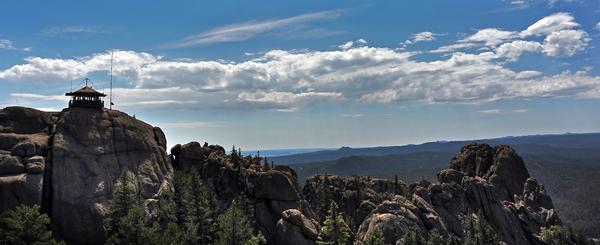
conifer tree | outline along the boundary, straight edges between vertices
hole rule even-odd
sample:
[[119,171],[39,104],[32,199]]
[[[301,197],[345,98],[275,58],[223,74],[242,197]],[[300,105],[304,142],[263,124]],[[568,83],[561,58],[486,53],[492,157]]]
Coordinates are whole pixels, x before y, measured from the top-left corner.
[[146,213],[145,208],[140,198],[139,187],[135,179],[131,178],[129,172],[123,171],[113,189],[113,198],[109,203],[109,212],[104,221],[107,238],[106,244],[146,244],[152,242],[152,235],[157,232],[148,226],[149,222],[149,218]]
[[152,229],[151,227],[147,227],[147,223],[149,222],[149,218],[146,214],[145,209],[142,205],[136,205],[128,211],[127,215],[118,220],[116,229],[109,234],[106,244],[152,244],[153,236],[157,231]]
[[204,185],[200,176],[194,168],[190,173],[190,184],[191,190],[192,204],[193,210],[192,214],[195,219],[194,223],[198,224],[198,234],[200,238],[200,243],[205,244],[211,242],[214,238],[213,236],[214,232],[213,209],[213,204],[212,202],[213,198],[212,194],[206,186]]
[[217,239],[216,244],[221,245],[243,245],[245,241],[249,241],[252,238],[253,228],[245,210],[239,200],[235,199],[231,204],[229,208],[222,214],[218,218],[218,226]]
[[446,245],[446,242],[444,238],[439,232],[438,230],[434,228],[435,229],[430,230],[428,234],[428,238],[426,244],[429,245]]
[[404,245],[423,245],[425,244],[425,240],[421,237],[418,231],[414,229],[412,229],[406,233],[397,243],[397,244]]
[[173,223],[177,224],[177,204],[175,198],[175,193],[171,188],[167,188],[161,195],[157,203],[158,213],[158,221],[162,228],[168,224]]
[[55,241],[52,237],[52,233],[49,229],[50,219],[46,214],[42,214],[38,205],[29,206],[25,205],[19,205],[12,209],[4,212],[0,218],[0,244],[63,244],[65,243]]
[[120,220],[125,217],[135,206],[139,204],[137,185],[130,175],[127,171],[122,171],[113,189],[112,198],[109,203],[109,211],[104,220],[104,228],[108,238],[113,234],[116,234],[120,224]]
[[324,225],[321,229],[323,240],[320,244],[333,245],[344,245],[348,240],[350,236],[350,230],[348,226],[344,220],[342,213],[337,211],[339,206],[333,201],[331,201],[330,207],[325,218]]
[[266,244],[266,239],[262,234],[260,231],[258,234],[253,236],[248,240],[243,243],[243,245],[262,245]]
[[169,223],[162,228],[156,221],[151,229],[152,235],[152,244],[161,245],[184,245],[185,243],[183,232],[177,224],[173,222]]
[[370,234],[365,243],[365,245],[385,245],[385,240],[383,234],[379,228],[377,226],[374,231]]
[[[231,159],[231,163],[232,163],[235,169],[238,169],[240,165],[241,157],[241,153],[237,150],[236,149],[234,145],[233,147],[230,154]],[[241,149],[240,150],[241,152]]]

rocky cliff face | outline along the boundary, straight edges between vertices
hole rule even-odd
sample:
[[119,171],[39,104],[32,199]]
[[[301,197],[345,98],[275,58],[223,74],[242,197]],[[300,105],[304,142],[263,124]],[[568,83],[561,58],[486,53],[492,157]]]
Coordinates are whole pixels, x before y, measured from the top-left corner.
[[176,145],[171,150],[173,163],[178,171],[198,171],[207,185],[212,186],[217,199],[217,206],[221,211],[227,208],[231,201],[241,195],[245,195],[251,202],[257,229],[262,232],[271,244],[315,244],[319,234],[320,226],[308,204],[303,199],[300,194],[295,172],[287,166],[276,166],[272,169],[265,169],[258,160],[254,161],[250,158],[243,158],[239,169],[234,167],[222,146],[205,144],[201,145],[197,142],[191,142],[184,145]]
[[150,200],[156,197],[161,185],[168,180],[173,171],[170,160],[165,150],[166,140],[161,130],[118,111],[114,111],[79,108],[66,109],[62,112],[55,115],[27,108],[13,107],[0,110],[0,197],[0,212],[21,203],[41,205],[53,220],[54,229],[67,241],[82,244],[97,244],[105,241],[102,226],[103,215],[107,212],[106,205],[111,196],[113,185],[121,171],[130,171],[135,175],[142,188],[141,194],[144,199]]
[[42,204],[44,173],[47,159],[49,140],[53,131],[56,119],[51,114],[32,109],[20,107],[8,107],[0,111],[0,212],[9,209],[21,203],[28,204]]
[[[317,206],[326,196],[317,193],[323,193],[325,188],[337,194],[326,197],[338,202],[347,202],[349,195],[356,197],[350,203],[358,208],[342,208],[347,217],[355,217],[359,213],[368,212],[360,224],[356,235],[358,243],[364,242],[376,229],[380,229],[384,235],[386,243],[393,244],[411,229],[416,229],[423,233],[435,228],[443,235],[452,234],[463,237],[463,221],[466,215],[481,213],[499,235],[500,239],[509,244],[541,244],[538,236],[541,228],[561,223],[546,191],[534,178],[530,177],[522,160],[511,147],[501,145],[494,147],[483,144],[468,144],[451,160],[450,168],[441,171],[438,175],[439,183],[418,186],[408,195],[396,195],[388,190],[377,188],[369,184],[373,180],[363,179],[353,179],[357,183],[352,186],[346,184],[351,178],[316,176],[308,179],[304,192],[309,203]],[[356,186],[361,186],[360,193],[374,193],[370,195],[356,195]],[[324,185],[323,178],[334,179]]]

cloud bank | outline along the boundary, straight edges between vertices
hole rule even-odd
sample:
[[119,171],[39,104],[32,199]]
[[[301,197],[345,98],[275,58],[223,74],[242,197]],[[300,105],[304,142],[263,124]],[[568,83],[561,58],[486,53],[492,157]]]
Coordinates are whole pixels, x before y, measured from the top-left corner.
[[[273,50],[253,59],[235,63],[227,63],[218,61],[168,60],[150,53],[120,50],[114,52],[114,75],[120,79],[130,81],[133,86],[114,89],[117,106],[129,107],[169,108],[173,106],[189,109],[223,109],[291,111],[318,103],[395,103],[405,101],[418,101],[428,103],[482,103],[504,100],[563,97],[600,98],[600,77],[588,75],[588,71],[564,71],[557,74],[547,74],[533,70],[516,71],[508,67],[506,63],[517,62],[524,52],[536,53],[547,58],[576,55],[586,49],[589,38],[569,14],[557,13],[541,19],[522,31],[510,31],[493,28],[480,30],[445,47],[445,55],[430,61],[420,61],[414,57],[421,52],[411,52],[392,48],[367,46],[367,42],[361,39],[340,45],[340,50],[295,52],[283,50]],[[81,78],[92,72],[105,71],[109,68],[110,51],[72,59],[54,59],[38,57],[27,58],[25,63],[0,71],[0,79],[18,82],[42,82],[49,83]],[[43,100],[59,100],[59,95],[12,94],[16,97]],[[468,53],[462,49],[476,50]]]

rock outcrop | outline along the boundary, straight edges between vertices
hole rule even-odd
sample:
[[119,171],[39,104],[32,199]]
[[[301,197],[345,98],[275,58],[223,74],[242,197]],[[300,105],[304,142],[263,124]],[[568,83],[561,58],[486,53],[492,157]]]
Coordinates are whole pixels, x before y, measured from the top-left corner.
[[166,149],[166,140],[161,130],[142,122],[119,111],[78,108],[66,109],[59,113],[48,113],[33,109],[20,107],[9,107],[0,111],[0,212],[20,204],[37,204],[52,217],[54,230],[69,243],[84,244],[102,244],[104,240],[103,217],[107,210],[107,203],[111,197],[113,185],[122,171],[130,171],[141,185],[141,194],[144,199],[151,200],[155,198],[162,184],[168,180],[173,171]]
[[224,211],[232,200],[243,194],[254,205],[249,209],[254,211],[254,216],[256,223],[256,228],[264,234],[269,242],[275,244],[304,244],[311,245],[316,243],[320,229],[319,223],[315,220],[315,216],[300,194],[295,172],[287,166],[276,166],[272,169],[261,166],[260,159],[255,159],[251,157],[242,157],[239,169],[231,163],[230,157],[221,146],[204,144],[202,145],[197,142],[192,142],[182,145],[175,145],[171,150],[171,158],[177,171],[197,171],[208,186],[212,186],[217,200],[218,211]]
[[14,207],[19,204],[37,204],[42,206],[44,171],[46,167],[46,159],[48,155],[48,148],[50,137],[52,133],[56,118],[52,114],[30,108],[18,107],[8,107],[0,110],[0,212]]
[[53,139],[52,154],[53,159],[52,180],[52,218],[57,231],[68,240],[83,243],[90,241],[103,241],[104,237],[102,227],[103,217],[107,210],[107,205],[112,196],[113,185],[122,171],[129,171],[134,174],[141,187],[141,196],[145,199],[154,199],[159,191],[161,185],[172,173],[171,163],[164,147],[164,134],[158,133],[154,127],[118,111],[112,110],[97,110],[81,108],[71,108],[63,112],[57,124]]
[[[464,230],[463,223],[466,215],[481,214],[495,231],[500,239],[508,244],[542,244],[538,237],[541,228],[561,223],[546,190],[535,179],[530,176],[522,160],[512,148],[502,145],[494,147],[484,144],[468,144],[451,160],[449,168],[441,171],[438,175],[439,183],[412,185],[411,192],[400,195],[393,195],[398,192],[389,181],[385,185],[393,188],[376,188],[371,179],[366,177],[339,177],[327,175],[319,175],[309,178],[304,189],[305,196],[313,208],[318,210],[323,200],[332,200],[347,206],[340,208],[350,222],[361,220],[356,236],[358,243],[364,242],[377,228],[383,233],[386,243],[393,244],[411,229],[423,234],[433,229],[438,230],[443,236],[454,235],[462,238]],[[362,193],[372,193],[357,195],[357,186],[364,187],[358,189]]]

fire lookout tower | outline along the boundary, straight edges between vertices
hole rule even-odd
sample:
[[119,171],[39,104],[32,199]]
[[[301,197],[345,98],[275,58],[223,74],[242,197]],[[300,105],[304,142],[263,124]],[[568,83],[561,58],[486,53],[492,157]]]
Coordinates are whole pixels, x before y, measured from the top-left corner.
[[65,96],[70,96],[73,98],[69,102],[69,108],[77,107],[102,109],[104,106],[104,101],[101,99],[107,95],[94,90],[91,86],[88,86],[89,79],[87,78],[85,79],[86,85],[82,88],[73,92],[66,93]]

